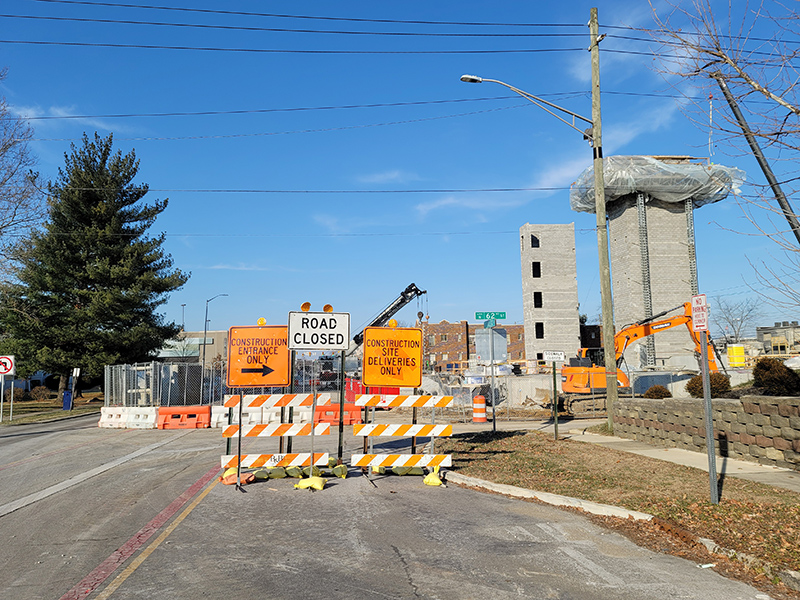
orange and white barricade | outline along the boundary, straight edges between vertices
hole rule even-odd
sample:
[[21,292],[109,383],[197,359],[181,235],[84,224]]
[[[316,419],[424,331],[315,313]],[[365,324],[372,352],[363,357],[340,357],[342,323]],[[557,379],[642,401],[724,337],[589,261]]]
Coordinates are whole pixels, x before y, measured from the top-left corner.
[[[430,454],[364,454],[351,455],[351,467],[395,467],[399,466],[420,467],[451,467],[451,456]],[[397,437],[417,436],[434,437],[447,437],[452,435],[452,425],[418,424],[356,424],[353,431],[355,436],[372,437],[386,436]],[[400,395],[394,396],[386,396],[365,394],[356,396],[355,404],[359,406],[406,407],[418,408],[423,407],[434,408],[451,406],[453,400],[453,396],[433,396],[429,395],[409,396]]]
[[[266,414],[274,409],[281,408],[310,409],[315,404],[328,405],[331,401],[331,394],[322,394],[294,394],[229,395],[225,397],[224,406],[233,411],[234,407],[239,407],[243,414],[247,411],[261,411]],[[243,417],[243,423],[222,424],[223,438],[284,437],[330,435],[330,424],[296,423],[247,423]],[[295,466],[328,465],[329,454],[313,452],[313,460],[311,453],[289,453],[226,455],[221,456],[221,464],[223,468],[235,467],[239,465],[244,468],[255,467],[282,467]]]
[[[302,467],[311,465],[311,453],[286,453],[284,454],[245,454],[241,455],[241,468],[253,468],[268,467],[266,468],[295,466]],[[222,455],[222,468],[225,469],[233,467],[237,467],[239,455]],[[329,453],[318,453],[314,452],[314,465],[321,466],[327,466],[329,458]]]

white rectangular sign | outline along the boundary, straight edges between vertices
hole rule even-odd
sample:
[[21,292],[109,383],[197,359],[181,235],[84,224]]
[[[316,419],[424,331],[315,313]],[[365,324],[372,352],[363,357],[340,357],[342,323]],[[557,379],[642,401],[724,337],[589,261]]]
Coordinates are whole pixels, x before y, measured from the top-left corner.
[[543,360],[547,362],[565,362],[566,358],[565,353],[558,351],[543,351]]
[[350,342],[350,313],[302,312],[289,312],[288,329],[288,348],[292,350],[347,350]]
[[708,331],[708,314],[707,303],[705,294],[700,294],[692,297],[691,303],[692,315],[692,327],[694,332]]

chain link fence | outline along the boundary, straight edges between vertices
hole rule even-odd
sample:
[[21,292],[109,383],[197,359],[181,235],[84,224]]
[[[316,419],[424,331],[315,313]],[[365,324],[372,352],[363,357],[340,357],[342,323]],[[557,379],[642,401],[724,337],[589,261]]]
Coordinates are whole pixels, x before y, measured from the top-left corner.
[[[225,362],[216,361],[213,365],[206,365],[205,372],[199,363],[164,363],[156,362],[122,365],[105,366],[105,406],[143,407],[158,406],[223,405],[225,395],[240,392],[227,387],[227,366]],[[248,388],[247,393],[260,394],[283,393],[286,388]]]

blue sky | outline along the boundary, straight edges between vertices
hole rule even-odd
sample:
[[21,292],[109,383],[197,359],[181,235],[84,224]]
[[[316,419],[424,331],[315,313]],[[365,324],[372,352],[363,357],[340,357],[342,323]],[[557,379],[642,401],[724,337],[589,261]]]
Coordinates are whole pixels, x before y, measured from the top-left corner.
[[[210,330],[257,323],[258,317],[279,325],[305,301],[350,313],[355,332],[412,282],[429,292],[426,303],[402,310],[399,320],[411,323],[420,307],[434,321],[473,319],[475,311],[507,311],[507,323],[522,323],[518,228],[525,223],[575,223],[581,310],[593,318],[600,312],[594,215],[569,210],[569,186],[591,162],[591,149],[579,134],[499,85],[461,83],[464,72],[502,80],[590,117],[589,8],[598,6],[601,32],[615,34],[602,42],[601,69],[604,154],[709,155],[709,132],[686,119],[672,85],[705,103],[703,93],[658,74],[654,43],[625,39],[647,35],[610,26],[652,27],[650,7],[641,1],[543,3],[510,1],[366,2],[226,2],[166,0],[148,6],[250,13],[226,14],[46,0],[4,0],[0,65],[9,69],[0,91],[16,113],[32,119],[40,174],[53,180],[71,143],[86,133],[114,134],[117,149],[135,150],[141,164],[138,181],[150,184],[150,199],[169,197],[170,203],[152,230],[167,233],[166,251],[192,279],[162,307],[166,318],[202,330],[205,300],[224,293],[209,305]],[[700,291],[735,302],[753,294],[750,262],[768,258],[778,248],[755,232],[735,201],[729,200],[696,211]],[[720,143],[711,160],[746,170],[749,182],[764,183],[752,158],[729,155]],[[759,324],[799,317],[764,305]],[[505,24],[493,26],[357,21],[351,19]],[[715,93],[714,110],[722,109],[722,97]],[[727,1],[712,4],[727,11]]]

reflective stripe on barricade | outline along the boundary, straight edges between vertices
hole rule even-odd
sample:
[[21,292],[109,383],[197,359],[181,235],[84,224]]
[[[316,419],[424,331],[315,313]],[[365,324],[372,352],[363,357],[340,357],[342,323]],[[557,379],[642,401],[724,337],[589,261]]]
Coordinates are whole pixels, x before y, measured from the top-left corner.
[[452,425],[443,425],[421,424],[414,425],[404,424],[370,424],[358,425],[354,425],[353,435],[357,436],[452,436]]
[[[280,407],[311,407],[314,401],[313,394],[263,394],[261,395],[244,395],[243,407],[261,407],[265,408]],[[225,395],[224,407],[237,407],[241,399],[241,395]],[[331,400],[331,393],[325,393],[323,394],[317,394],[317,406],[322,406],[330,404]]]
[[[311,457],[310,453],[290,453],[288,454],[251,454],[241,455],[241,467],[246,468],[303,466],[311,466]],[[236,455],[223,455],[221,458],[221,465],[223,469],[237,467],[239,457]],[[318,453],[314,452],[314,465],[321,466],[327,466],[329,459],[329,453]]]
[[[309,423],[302,424],[288,423],[282,424],[276,423],[274,424],[244,425],[242,428],[242,437],[271,437],[294,436],[308,436],[312,434],[312,425]],[[223,438],[229,438],[236,437],[239,433],[239,425],[226,425],[223,430]],[[330,424],[325,423],[314,426],[313,435],[330,435]]]
[[381,407],[413,407],[420,408],[447,407],[451,405],[453,401],[453,396],[413,395],[399,395],[395,396],[387,395],[375,395],[365,394],[356,396],[355,404],[358,406]]
[[351,465],[355,467],[384,467],[407,466],[430,467],[440,466],[441,467],[451,467],[451,455],[398,454],[353,454],[351,458]]

